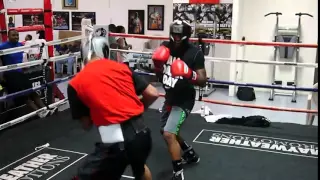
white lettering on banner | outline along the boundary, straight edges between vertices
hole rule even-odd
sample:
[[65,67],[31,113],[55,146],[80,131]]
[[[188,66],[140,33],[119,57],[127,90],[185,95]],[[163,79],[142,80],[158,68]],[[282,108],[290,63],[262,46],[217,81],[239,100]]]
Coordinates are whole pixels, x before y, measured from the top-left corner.
[[297,156],[312,158],[318,158],[318,142],[309,142],[297,140],[285,139],[280,138],[263,136],[247,134],[242,134],[238,133],[228,132],[212,130],[202,130],[198,135],[194,141],[194,142],[199,143],[216,145],[220,146],[237,148],[268,152],[275,153]]
[[[37,82],[33,82],[32,85],[34,89],[40,87],[41,85],[41,81],[35,81]],[[37,90],[36,92],[40,97],[41,95],[41,90]]]
[[256,148],[266,149],[279,151],[309,155],[316,156],[318,155],[318,147],[314,147],[316,146],[312,144],[306,145],[308,144],[302,144],[294,142],[276,141],[278,140],[268,139],[262,139],[254,137],[246,136],[242,136],[229,134],[221,133],[213,133],[212,136],[209,141],[216,143],[241,146]]
[[39,81],[34,82],[32,84],[33,88],[36,88],[41,86],[41,82]]
[[183,79],[184,78],[180,76],[176,77],[172,77],[171,70],[171,66],[173,62],[176,58],[175,58],[171,56],[167,62],[163,67],[164,67],[163,72],[163,78],[162,82],[166,89],[174,88],[179,79]]
[[71,159],[69,158],[71,157],[62,156],[47,154],[41,154],[16,167],[11,170],[9,170],[6,174],[2,174],[0,177],[1,180],[14,180],[18,179],[23,180],[33,180],[41,177],[54,169],[59,166],[63,163]]

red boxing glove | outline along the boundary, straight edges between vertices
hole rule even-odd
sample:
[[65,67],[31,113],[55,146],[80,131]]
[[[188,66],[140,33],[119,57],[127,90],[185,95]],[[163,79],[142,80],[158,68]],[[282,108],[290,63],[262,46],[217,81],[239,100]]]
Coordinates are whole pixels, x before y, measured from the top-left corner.
[[168,48],[164,46],[161,46],[155,50],[152,56],[153,64],[154,62],[155,71],[162,71],[163,67],[163,66],[168,60],[170,56],[170,52],[169,48]]
[[177,59],[172,63],[171,68],[171,73],[173,77],[180,76],[185,77],[183,78],[189,79],[194,81],[197,80],[197,73],[189,68],[187,64],[183,61],[179,59]]

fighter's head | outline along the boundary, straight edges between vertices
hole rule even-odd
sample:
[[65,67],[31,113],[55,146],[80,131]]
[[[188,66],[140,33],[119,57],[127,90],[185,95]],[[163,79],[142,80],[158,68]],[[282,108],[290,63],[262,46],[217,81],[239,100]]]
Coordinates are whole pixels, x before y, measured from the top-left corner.
[[95,36],[97,37],[93,37],[83,45],[82,44],[81,51],[81,55],[84,61],[84,64],[86,64],[91,61],[96,60],[103,58],[109,59],[109,53],[108,38],[100,36]]
[[190,25],[190,24],[185,21],[177,20],[175,20],[170,26],[170,42],[174,44],[175,47],[179,47],[183,45],[188,43],[192,33],[192,29]]

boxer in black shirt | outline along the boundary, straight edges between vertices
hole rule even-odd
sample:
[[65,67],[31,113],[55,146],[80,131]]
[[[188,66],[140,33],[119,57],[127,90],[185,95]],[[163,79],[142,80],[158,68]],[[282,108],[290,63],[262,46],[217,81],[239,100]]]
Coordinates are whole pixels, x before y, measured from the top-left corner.
[[[195,103],[195,98],[196,92],[194,88],[195,85],[203,87],[206,83],[207,80],[203,52],[198,48],[189,43],[189,39],[192,33],[192,27],[186,22],[177,20],[173,22],[170,27],[170,42],[164,42],[154,53],[152,58],[154,63],[156,73],[162,80],[163,86],[166,92],[164,105],[162,110],[161,121],[162,126],[161,131],[168,146],[169,152],[171,156],[174,171],[173,180],[183,180],[184,178],[182,164],[187,163],[196,163],[200,161],[200,159],[191,146],[187,144],[179,134],[181,126],[190,113]],[[181,158],[180,152],[182,148],[183,153]]]

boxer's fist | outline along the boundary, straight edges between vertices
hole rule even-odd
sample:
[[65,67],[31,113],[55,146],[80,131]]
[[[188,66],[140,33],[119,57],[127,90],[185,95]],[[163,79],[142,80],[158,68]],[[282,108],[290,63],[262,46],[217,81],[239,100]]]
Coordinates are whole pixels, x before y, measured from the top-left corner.
[[156,71],[161,71],[163,67],[163,66],[168,60],[170,56],[170,52],[169,48],[168,48],[164,46],[161,46],[155,50],[152,56],[152,58],[154,65]]
[[179,59],[177,59],[172,63],[171,68],[171,73],[173,77],[180,76],[185,77],[183,78],[195,80],[197,79],[197,75],[196,72],[195,72],[189,68],[187,64],[183,61]]

